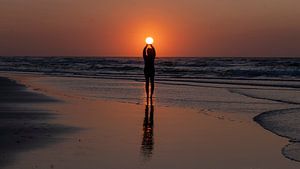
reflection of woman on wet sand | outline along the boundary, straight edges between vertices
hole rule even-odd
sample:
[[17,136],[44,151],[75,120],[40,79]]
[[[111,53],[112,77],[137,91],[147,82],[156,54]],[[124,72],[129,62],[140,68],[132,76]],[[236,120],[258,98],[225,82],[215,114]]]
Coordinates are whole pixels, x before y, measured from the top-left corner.
[[144,48],[143,52],[144,64],[144,73],[146,81],[145,88],[146,88],[147,100],[149,96],[149,80],[151,83],[151,93],[150,95],[151,99],[154,91],[154,78],[155,74],[154,61],[156,56],[156,52],[155,49],[152,44],[147,44]]
[[144,157],[148,158],[151,157],[154,143],[153,136],[153,126],[154,120],[153,122],[154,107],[151,101],[150,110],[150,116],[149,113],[149,105],[147,104],[145,108],[145,115],[143,125],[143,136],[142,145],[141,149],[144,156]]

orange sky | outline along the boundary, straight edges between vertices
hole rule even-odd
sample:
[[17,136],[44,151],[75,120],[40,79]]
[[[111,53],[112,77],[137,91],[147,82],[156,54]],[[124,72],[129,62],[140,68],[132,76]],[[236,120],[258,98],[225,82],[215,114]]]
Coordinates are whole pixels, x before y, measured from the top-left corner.
[[300,0],[154,0],[150,1],[134,0],[26,0],[0,0],[0,55],[26,55],[51,56],[55,55],[98,56],[139,56],[143,47],[145,37],[153,36],[155,40],[155,46],[159,56],[300,56],[300,8]]

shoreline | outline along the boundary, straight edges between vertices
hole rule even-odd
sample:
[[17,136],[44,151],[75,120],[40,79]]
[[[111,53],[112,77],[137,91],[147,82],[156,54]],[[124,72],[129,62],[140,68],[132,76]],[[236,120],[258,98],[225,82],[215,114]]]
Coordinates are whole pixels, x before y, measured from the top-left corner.
[[[231,140],[234,144],[224,143],[226,145],[220,145],[225,153],[225,147],[230,147],[229,145],[233,147],[237,146],[241,149],[245,149],[245,147],[247,151],[251,151],[250,155],[251,154],[255,157],[254,153],[255,154],[259,153],[259,152],[252,151],[249,147],[249,146],[235,145],[236,144],[240,144],[231,139],[237,139],[240,137],[242,137],[244,141],[249,143],[254,142],[260,143],[262,140],[257,139],[259,138],[253,138],[245,135],[245,133],[249,132],[253,132],[257,134],[257,137],[265,138],[269,138],[265,140],[274,140],[274,145],[283,145],[286,139],[280,138],[275,137],[273,134],[266,132],[259,128],[261,126],[255,126],[254,122],[247,124],[249,123],[236,123],[229,121],[224,121],[220,115],[220,118],[216,117],[212,117],[209,115],[205,115],[208,113],[199,111],[200,113],[195,113],[196,111],[183,108],[161,107],[161,105],[155,105],[155,113],[156,111],[154,118],[156,122],[154,124],[155,128],[154,129],[154,146],[156,147],[156,146],[160,147],[159,145],[166,141],[163,136],[164,135],[158,134],[162,136],[157,136],[157,132],[161,131],[166,130],[170,132],[171,130],[168,128],[171,127],[165,124],[171,124],[182,123],[187,126],[194,125],[195,129],[189,128],[191,127],[186,127],[187,131],[191,129],[197,131],[197,128],[201,129],[201,128],[201,124],[198,124],[197,120],[200,120],[199,122],[205,123],[208,126],[216,126],[212,127],[206,128],[205,125],[203,126],[208,131],[212,129],[218,131],[218,130],[222,131],[223,130],[227,133],[231,135],[233,138],[222,136],[214,135],[216,136],[205,138],[211,141],[208,142],[204,144],[209,144],[209,145],[217,140],[222,138],[226,140],[227,139]],[[134,128],[135,124],[136,125],[140,126],[140,124],[136,124],[136,121],[132,120],[138,116],[141,122],[142,117],[139,116],[141,116],[145,114],[145,112],[141,113],[135,111],[137,110],[141,111],[145,109],[143,103],[136,104],[132,103],[117,103],[114,101],[100,101],[99,98],[88,99],[84,97],[78,97],[80,96],[76,93],[68,93],[68,95],[66,95],[58,90],[57,89],[58,86],[47,85],[48,82],[44,83],[40,83],[40,79],[38,78],[34,78],[29,76],[27,80],[26,77],[19,77],[21,78],[25,78],[25,81],[22,82],[26,84],[26,86],[27,86],[34,90],[37,90],[43,93],[48,95],[57,96],[57,98],[61,98],[67,104],[62,104],[57,107],[57,105],[54,109],[58,111],[60,113],[66,114],[69,116],[67,118],[71,117],[71,121],[70,123],[70,119],[59,119],[57,120],[63,124],[72,125],[73,125],[77,127],[89,128],[92,130],[96,130],[92,128],[97,128],[96,132],[97,131],[101,131],[104,130],[102,134],[106,135],[104,131],[106,130],[99,128],[99,125],[104,127],[105,126],[111,126],[110,122],[109,121],[107,122],[101,121],[102,123],[104,122],[104,124],[98,124],[98,122],[93,122],[92,117],[83,117],[81,112],[82,110],[94,112],[96,109],[95,113],[91,113],[93,117],[98,117],[99,115],[97,112],[100,111],[102,112],[102,109],[106,110],[109,112],[115,112],[112,110],[116,109],[115,113],[121,115],[121,117],[130,121],[134,123],[130,124],[126,124],[131,128]],[[80,138],[81,142],[86,142],[84,143],[88,146],[97,146],[95,145],[90,145],[90,144],[95,141],[90,141],[94,139],[98,140],[102,140],[103,138],[98,136],[94,136],[95,133],[91,135],[91,133],[96,131],[87,131],[87,133],[90,133],[85,136],[81,136],[86,134],[85,133],[84,131],[82,135],[82,133],[77,136],[71,136],[76,138]],[[153,160],[154,157],[155,161],[150,164],[144,164],[142,164],[148,166],[153,166],[152,164],[153,163],[157,167],[163,164],[163,162],[158,159],[157,160],[156,154],[160,154],[164,151],[154,152],[160,150],[158,149],[160,148],[153,148],[154,153],[153,154],[151,158]],[[184,143],[195,142],[191,140],[185,140],[183,136],[184,132],[180,132],[178,137],[177,135],[179,134],[171,134],[164,133],[166,134],[178,139],[177,137],[181,138],[182,142]],[[101,115],[101,117],[105,119],[108,118],[108,119],[112,119],[112,121],[116,120],[114,116],[115,115],[103,113],[105,114]],[[121,114],[119,114],[123,111],[127,112],[129,113],[131,109],[133,112],[137,112],[131,115],[129,114],[132,119],[127,119],[129,118],[125,116]],[[275,157],[279,159],[278,160],[288,164],[290,163],[284,160],[279,156],[275,154],[275,155],[271,153],[266,153],[272,156],[277,156]],[[181,148],[169,147],[165,145],[169,149],[166,149],[168,153],[164,155],[169,154],[172,149],[179,151],[179,149]],[[165,113],[166,114],[170,115],[171,118],[177,122],[175,123],[171,122],[166,119],[169,117],[165,117]],[[207,160],[212,160],[214,156],[207,155],[208,151],[206,150],[205,149],[207,157],[202,157],[203,159],[207,158]],[[36,151],[42,153],[41,155],[46,152],[50,151],[50,152],[54,150],[52,150],[46,147],[46,150]],[[186,119],[187,121],[191,120],[191,125],[185,122],[184,124],[180,118]],[[276,148],[271,148],[270,145],[268,149],[272,152],[276,154]],[[72,165],[68,164],[58,164],[65,167],[67,166],[70,167],[76,167]],[[203,166],[209,167],[214,166],[209,162],[208,162]],[[265,166],[261,164],[263,163],[258,163],[259,165],[257,166],[253,164],[253,166],[248,166],[251,167],[258,167]],[[240,152],[235,147],[232,151],[232,153],[236,152],[236,153]],[[113,149],[105,149],[105,152],[110,153],[110,151],[115,150],[111,147]],[[116,107],[117,105],[125,110],[123,110],[117,109],[112,107]],[[230,134],[230,133],[233,132],[240,133],[236,136]],[[239,127],[237,126],[243,126],[242,128],[246,130],[244,131],[240,131]],[[228,156],[235,156],[233,157],[227,157],[228,160],[235,157],[236,156],[232,154]],[[29,160],[30,158],[22,156],[22,158],[20,159]],[[111,141],[117,145],[122,144],[111,140]],[[203,132],[200,132],[203,138],[203,134],[206,135],[204,129]],[[64,148],[66,145],[62,142],[61,144],[59,143],[58,147],[62,144]],[[211,122],[211,124],[203,122],[206,121],[203,119],[205,119],[210,122]],[[240,167],[244,165],[241,163],[236,164]],[[49,146],[56,150],[56,146],[55,145],[53,146]],[[202,144],[197,146],[202,149],[203,148]],[[77,149],[73,147],[72,151],[78,151]],[[221,125],[225,126],[225,129],[218,129],[223,126]],[[122,138],[125,140],[129,139],[127,137],[127,136]],[[189,149],[189,146],[187,146],[187,149],[192,152],[192,149]],[[293,163],[290,164],[290,168],[293,168]],[[164,123],[160,122],[163,118],[164,120],[165,118]],[[203,141],[198,140],[198,136],[194,138],[201,142]],[[177,155],[171,155],[174,156],[174,159],[179,158],[175,156]],[[169,113],[173,111],[176,114],[171,114]],[[176,145],[177,143],[176,142],[171,144],[172,145]],[[182,149],[180,151],[184,151],[182,152],[188,151],[183,149]],[[184,131],[185,129],[184,130],[177,127],[180,131],[180,130]],[[244,139],[248,137],[248,142]],[[240,155],[244,157],[244,158],[247,157],[242,154]],[[146,161],[149,163],[149,159],[148,157]],[[244,164],[245,167],[250,164],[248,162],[245,166]],[[298,164],[294,164],[296,169]],[[220,166],[216,166],[214,167],[221,168],[221,166]],[[109,137],[117,137],[113,135],[112,135]],[[97,150],[97,152],[91,151],[94,153],[99,153]],[[85,159],[86,161],[90,161],[90,159]],[[169,164],[168,165],[168,166],[172,166],[175,167],[173,165]],[[187,113],[180,113],[180,111],[185,112]],[[230,127],[232,131],[226,129],[226,128],[230,129]],[[71,143],[67,141],[71,145],[75,143]],[[132,149],[136,149],[135,145]],[[243,161],[243,157],[239,160]],[[101,108],[100,104],[101,105],[105,107]],[[262,154],[261,158],[265,157]],[[190,160],[184,158],[185,160],[189,161]],[[257,157],[252,160],[257,160]],[[236,165],[231,165],[232,168]],[[176,117],[181,117],[178,119],[174,117]],[[185,137],[191,137],[187,135],[186,135]],[[95,166],[98,164],[94,162]],[[107,165],[112,165],[109,163],[107,163]],[[81,122],[81,120],[85,121],[86,122]],[[162,112],[164,112],[163,114],[159,114]],[[92,121],[90,125],[89,121]],[[210,133],[215,133],[211,131],[210,131]],[[254,147],[250,146],[250,147],[254,148],[255,146],[253,145]],[[123,164],[124,166],[124,162],[120,162]],[[160,112],[158,115],[157,111]],[[129,153],[131,150],[128,149]],[[193,164],[189,167],[194,166]],[[199,119],[199,114],[201,118]],[[122,124],[118,122],[117,124]],[[158,124],[158,130],[157,128],[156,124],[157,126]],[[220,126],[216,128],[214,128],[217,126]],[[135,159],[130,159],[135,161]],[[131,166],[131,167],[136,168],[136,167]],[[251,158],[248,159],[251,161]],[[109,105],[108,106],[104,106],[105,105]],[[125,127],[125,129],[129,127]],[[262,147],[260,149],[264,149]],[[259,149],[258,148],[257,151],[259,151]],[[77,105],[80,104],[81,106]],[[253,131],[251,130],[256,129]],[[128,142],[132,142],[132,139],[131,141]],[[141,127],[138,128],[141,129]],[[125,145],[128,146],[128,144]],[[160,126],[162,125],[163,127]],[[107,144],[109,143],[104,143]],[[220,153],[223,151],[219,152]],[[83,167],[85,166],[80,166]]]

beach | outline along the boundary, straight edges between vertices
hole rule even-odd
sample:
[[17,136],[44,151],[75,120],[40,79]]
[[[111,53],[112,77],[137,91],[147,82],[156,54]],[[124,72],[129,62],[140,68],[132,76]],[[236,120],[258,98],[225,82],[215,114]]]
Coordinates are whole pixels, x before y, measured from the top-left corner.
[[0,0],[0,158],[0,169],[300,169],[300,9],[300,0],[155,0],[149,1],[127,0]]
[[[145,101],[144,86],[143,81],[136,81],[120,79],[68,77],[27,73],[2,72],[0,76],[15,80],[19,84],[23,84],[26,91],[51,99],[45,103],[38,103],[40,98],[31,103],[18,103],[35,110],[45,110],[49,115],[43,115],[42,119],[35,119],[39,121],[47,120],[48,127],[55,126],[49,137],[43,138],[43,145],[38,141],[27,143],[20,142],[27,149],[12,148],[3,150],[4,157],[11,163],[3,164],[1,168],[17,169],[22,168],[72,168],[76,169],[111,168],[206,168],[227,169],[231,168],[240,169],[294,169],[299,168],[297,147],[298,121],[293,123],[293,132],[286,133],[286,120],[277,125],[278,117],[267,118],[270,111],[279,110],[288,110],[293,113],[297,110],[297,100],[299,92],[295,90],[282,90],[278,97],[274,97],[269,93],[280,92],[276,86],[269,87],[264,85],[257,90],[245,85],[220,87],[218,83],[205,83],[195,87],[180,85],[157,83],[152,106]],[[290,119],[291,113],[285,111],[284,115],[277,113],[277,117],[285,115],[285,119]],[[290,99],[290,92],[294,95],[294,99]],[[49,116],[56,116],[49,120]],[[178,98],[173,98],[175,93]],[[9,102],[14,101],[3,99]],[[39,136],[43,134],[35,133]]]

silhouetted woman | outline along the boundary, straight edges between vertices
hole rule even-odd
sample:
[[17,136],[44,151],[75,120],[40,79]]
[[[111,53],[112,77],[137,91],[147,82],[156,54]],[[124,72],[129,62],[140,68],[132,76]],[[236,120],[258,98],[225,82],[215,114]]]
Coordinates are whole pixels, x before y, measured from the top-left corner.
[[154,78],[155,74],[154,59],[155,61],[156,53],[155,49],[152,44],[147,44],[144,48],[143,52],[144,64],[144,73],[146,81],[145,87],[146,89],[147,98],[149,98],[149,80],[151,83],[151,93],[150,97],[152,98],[152,97],[154,90]]

